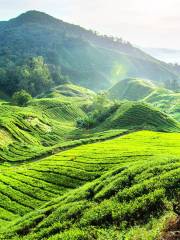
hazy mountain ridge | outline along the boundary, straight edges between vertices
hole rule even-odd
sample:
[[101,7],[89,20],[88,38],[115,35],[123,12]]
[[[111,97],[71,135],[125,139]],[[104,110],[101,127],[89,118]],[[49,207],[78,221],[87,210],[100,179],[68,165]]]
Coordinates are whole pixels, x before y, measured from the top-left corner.
[[152,79],[160,84],[170,85],[175,78],[179,81],[179,75],[172,67],[153,58],[142,51],[134,47],[129,43],[122,40],[106,36],[100,36],[93,32],[76,25],[70,24],[54,18],[44,13],[33,11],[29,11],[9,21],[0,23],[0,60],[1,66],[14,63],[20,64],[27,58],[35,56],[43,56],[46,63],[53,65],[60,66],[64,75],[68,75],[71,81],[94,90],[104,89],[108,88],[117,81],[126,77],[140,77]]
[[176,64],[174,63],[180,64],[180,50],[178,49],[159,48],[142,48],[142,50],[146,52],[156,58],[162,61],[164,61],[168,63],[171,63]]

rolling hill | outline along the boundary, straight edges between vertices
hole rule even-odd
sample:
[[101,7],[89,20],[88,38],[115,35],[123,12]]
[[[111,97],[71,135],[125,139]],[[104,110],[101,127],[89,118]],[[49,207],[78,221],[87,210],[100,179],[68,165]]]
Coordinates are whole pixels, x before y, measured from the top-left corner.
[[153,106],[168,114],[169,114],[179,121],[180,119],[179,109],[180,101],[180,94],[171,90],[164,88],[160,87],[154,83],[153,83],[149,80],[145,79],[133,78],[128,78],[117,83],[111,88],[108,90],[107,95],[110,99],[119,100],[127,100],[145,102],[152,105]]
[[90,129],[82,129],[77,126],[77,119],[83,119],[92,113],[92,107],[96,106],[97,94],[84,88],[69,83],[53,88],[42,96],[32,99],[26,107],[18,107],[9,102],[1,101],[0,106],[0,205],[0,240],[18,240],[61,239],[66,240],[89,239],[121,239],[126,238],[135,240],[138,235],[139,240],[144,240],[144,236],[151,240],[155,239],[160,236],[168,221],[177,217],[172,210],[178,206],[179,181],[180,127],[179,123],[172,118],[147,104],[140,102],[132,102],[128,101],[116,103],[110,101],[100,107],[103,109],[97,117],[96,125]]
[[115,38],[104,36],[100,36],[93,32],[76,25],[70,24],[54,18],[44,13],[34,11],[30,11],[6,22],[0,22],[0,61],[1,67],[13,66],[13,64],[20,65],[29,58],[37,56],[43,56],[46,63],[50,66],[56,66],[61,67],[63,74],[68,76],[72,82],[89,88],[94,90],[105,89],[110,87],[114,83],[127,77],[138,77],[152,79],[161,85],[171,86],[172,81],[176,80],[179,81],[179,74],[172,66],[159,61],[146,54],[142,51],[134,47],[129,43]]
[[143,103],[129,102],[124,102],[126,103],[121,103],[119,107],[112,113],[102,122],[100,123],[100,127],[104,127],[108,129],[113,128],[144,129],[149,129],[159,131],[178,131],[179,125],[179,123],[174,120],[174,119],[163,113],[157,109]]
[[108,92],[109,97],[112,99],[116,99],[123,100],[125,99],[135,101],[142,99],[148,95],[152,92],[157,88],[152,82],[147,80],[135,78],[129,78],[120,81],[111,88]]
[[[34,99],[25,107],[14,106],[6,102],[2,102],[0,105],[1,116],[0,117],[0,159],[2,163],[22,162],[40,158],[62,149],[82,144],[89,141],[95,141],[99,139],[104,139],[121,134],[121,129],[129,130],[144,129],[148,129],[162,131],[179,131],[179,123],[159,111],[141,103],[125,102],[114,107],[112,104],[109,106],[104,108],[104,110],[97,118],[102,120],[95,125],[93,129],[86,131],[77,127],[76,124],[77,119],[86,117],[89,113],[87,110],[92,104],[96,95],[92,92],[80,87],[70,84],[66,84],[54,89],[58,91],[59,95],[50,97],[48,92],[48,97]],[[72,89],[73,91],[67,95],[66,89]],[[51,91],[50,95],[55,92]],[[74,91],[77,95],[74,96]]]

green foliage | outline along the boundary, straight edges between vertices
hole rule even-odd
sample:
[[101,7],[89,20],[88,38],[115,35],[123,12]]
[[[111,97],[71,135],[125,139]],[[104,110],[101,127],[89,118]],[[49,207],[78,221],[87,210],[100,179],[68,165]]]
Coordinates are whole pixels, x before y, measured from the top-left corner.
[[152,107],[149,105],[143,103],[129,102],[116,102],[112,104],[105,106],[101,105],[101,110],[97,111],[90,112],[87,117],[78,119],[77,124],[78,127],[86,128],[92,128],[96,127],[98,129],[114,129],[118,128],[139,129],[151,129],[161,131],[179,131],[179,123],[177,122],[166,114],[161,112],[157,109]]
[[76,124],[78,126],[76,127],[89,129],[95,126],[96,122],[93,116],[91,115],[87,116],[85,118],[81,118],[77,119]]
[[16,91],[22,89],[26,90],[34,96],[45,92],[55,85],[64,83],[68,82],[68,77],[64,76],[61,71],[61,68],[54,65],[49,65],[45,64],[44,59],[43,57],[39,56],[38,57],[34,57],[27,59],[21,64],[16,64],[8,65],[5,67],[0,69],[0,86],[4,91],[5,93],[10,95]]
[[44,61],[42,57],[35,57],[37,58],[32,58],[27,65],[22,66],[19,70],[18,76],[19,78],[19,87],[28,91],[34,96],[43,91],[45,91],[51,86],[53,82],[52,81],[48,67],[44,63]]
[[0,214],[0,221],[5,220],[1,227],[1,239],[21,239],[33,240],[46,238],[47,239],[115,239],[119,237],[128,238],[134,240],[137,236],[139,230],[144,231],[138,236],[147,236],[151,240],[158,238],[166,218],[170,216],[168,212],[172,211],[172,203],[178,201],[180,165],[179,161],[180,149],[180,137],[178,133],[159,133],[148,131],[139,131],[109,141],[81,146],[62,153],[59,153],[38,161],[8,168],[3,169],[0,174],[0,181],[1,205],[3,209]]
[[[42,13],[31,11],[13,20],[0,24],[0,87],[5,92],[4,96],[13,94],[13,101],[21,107],[11,105],[7,102],[0,102],[0,239],[8,240],[13,239],[32,240],[47,239],[51,240],[62,239],[100,239],[125,239],[132,240],[145,238],[151,240],[158,239],[165,218],[171,216],[179,203],[180,177],[180,146],[179,123],[161,111],[141,102],[113,102],[107,99],[107,94],[103,92],[96,94],[82,87],[71,84],[70,80],[97,90],[108,87],[112,82],[133,74],[159,80],[164,83],[170,88],[175,88],[179,84],[176,80],[179,76],[173,67],[153,59],[126,42],[106,36],[99,36],[95,33],[60,21]],[[179,94],[172,91],[157,87],[149,81],[135,78],[121,81],[107,93],[112,97],[120,99],[142,100],[154,104],[178,118],[179,114]],[[33,99],[27,92],[39,98]],[[155,131],[143,131],[149,129]]]
[[16,92],[14,93],[12,97],[14,103],[18,105],[19,106],[26,106],[27,104],[32,98],[30,94],[24,90],[20,90],[22,91]]

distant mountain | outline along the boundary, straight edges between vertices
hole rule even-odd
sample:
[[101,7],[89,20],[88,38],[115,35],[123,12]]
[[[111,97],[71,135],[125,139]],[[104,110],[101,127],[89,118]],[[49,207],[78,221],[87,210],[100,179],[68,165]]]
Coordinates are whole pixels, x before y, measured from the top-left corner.
[[180,64],[180,50],[176,49],[157,48],[142,48],[142,50],[146,52],[156,58],[162,61],[169,63],[175,63]]
[[179,72],[171,66],[167,64],[155,59],[129,43],[122,40],[106,36],[101,36],[92,31],[89,31],[79,26],[67,23],[52,17],[44,13],[36,11],[30,11],[6,22],[0,22],[0,67],[12,66],[12,63],[21,64],[25,60],[31,57],[38,56],[43,56],[47,65],[60,66],[63,74],[69,76],[71,82],[96,90],[106,89],[110,87],[119,80],[129,77],[139,77],[153,80],[162,85],[171,86],[171,82],[175,80],[179,81]]

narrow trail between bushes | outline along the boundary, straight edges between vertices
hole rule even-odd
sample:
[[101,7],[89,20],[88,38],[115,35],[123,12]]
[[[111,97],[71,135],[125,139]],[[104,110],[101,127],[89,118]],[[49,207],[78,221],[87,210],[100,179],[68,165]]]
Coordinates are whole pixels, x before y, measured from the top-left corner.
[[180,240],[180,216],[177,217],[177,218],[172,221],[170,221],[167,227],[164,232],[162,238],[161,236],[161,240]]

